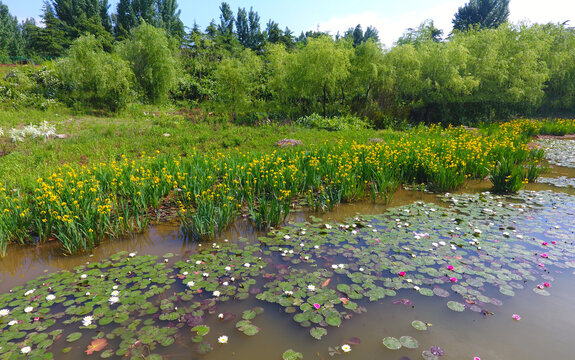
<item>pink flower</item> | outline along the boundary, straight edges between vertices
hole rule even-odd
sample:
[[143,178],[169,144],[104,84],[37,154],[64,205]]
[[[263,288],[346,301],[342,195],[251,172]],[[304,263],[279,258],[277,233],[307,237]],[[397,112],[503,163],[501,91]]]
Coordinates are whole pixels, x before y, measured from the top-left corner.
[[320,304],[316,303],[313,304],[313,305],[316,310],[319,310],[321,306]]
[[552,241],[552,244],[556,244],[556,241]]
[[542,252],[541,257],[546,258],[549,256],[545,253],[543,253]]
[[542,242],[543,247],[544,246],[547,246],[549,244],[546,242]]
[[513,314],[512,317],[514,320],[518,321],[522,318],[517,314]]
[[403,271],[399,271],[401,272],[398,272],[398,275],[403,277],[404,276],[407,274]]
[[543,267],[545,266],[544,263],[539,263],[538,266]]
[[457,278],[453,277],[450,277],[450,281],[454,283],[456,283],[458,281]]
[[39,321],[40,319],[40,317],[36,317],[35,316],[34,321]]
[[480,357],[474,356],[474,359],[472,360],[481,360]]
[[551,286],[550,283],[546,282],[542,285],[544,285],[544,287],[550,287]]
[[538,289],[542,289],[545,287],[541,284],[538,284],[537,287]]
[[454,267],[452,265],[448,265],[447,268],[449,270],[454,270]]

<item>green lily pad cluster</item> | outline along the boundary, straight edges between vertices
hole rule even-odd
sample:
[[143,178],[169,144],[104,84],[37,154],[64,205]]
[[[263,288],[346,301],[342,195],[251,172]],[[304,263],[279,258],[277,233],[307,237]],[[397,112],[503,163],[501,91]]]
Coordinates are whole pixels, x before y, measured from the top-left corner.
[[542,147],[545,151],[545,156],[551,164],[568,167],[575,167],[575,140],[563,140],[546,139],[538,141],[538,145]]
[[556,187],[567,188],[575,188],[575,178],[572,178],[564,176],[560,176],[555,178],[545,177],[538,178],[537,181],[539,183],[548,184],[552,185]]
[[[264,308],[275,307],[283,311],[286,321],[294,321],[306,329],[313,338],[320,340],[326,337],[330,328],[344,326],[346,320],[368,311],[370,303],[384,301],[399,294],[416,299],[432,296],[444,297],[447,308],[457,312],[470,310],[484,315],[493,314],[504,298],[531,289],[540,295],[551,295],[552,289],[548,268],[575,269],[572,219],[575,197],[551,192],[521,192],[514,197],[501,197],[486,193],[470,195],[443,195],[439,204],[416,203],[387,211],[383,214],[359,217],[341,224],[316,221],[296,224],[271,232],[256,243],[243,239],[201,245],[197,252],[173,263],[173,253],[161,258],[122,253],[112,256],[109,260],[80,267],[70,272],[61,272],[37,279],[0,296],[0,357],[16,358],[21,357],[45,358],[56,357],[55,351],[98,352],[102,357],[123,356],[144,358],[157,356],[160,350],[184,338],[200,355],[213,350],[212,340],[222,333],[207,320],[213,317],[224,323],[235,320],[235,330],[251,337],[262,331],[256,323]],[[220,313],[217,308],[224,302],[244,300],[251,297],[258,299],[262,305],[232,313]],[[419,342],[411,336],[383,339],[387,348],[418,348]],[[411,322],[414,329],[424,331],[431,325],[418,320]],[[412,300],[404,299],[396,303],[411,304]],[[227,336],[220,336],[219,342],[227,343]]]

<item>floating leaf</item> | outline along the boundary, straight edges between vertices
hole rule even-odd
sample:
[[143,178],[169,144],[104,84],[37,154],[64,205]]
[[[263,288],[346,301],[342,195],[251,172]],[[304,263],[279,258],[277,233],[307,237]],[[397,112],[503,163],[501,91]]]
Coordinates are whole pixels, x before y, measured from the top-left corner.
[[383,339],[383,343],[388,349],[393,350],[397,350],[401,348],[402,347],[402,343],[397,339],[394,337],[387,337]]
[[407,348],[414,349],[418,347],[419,347],[419,342],[414,338],[410,336],[401,336],[399,340],[402,345]]
[[206,325],[200,325],[192,328],[191,330],[197,332],[198,336],[200,336],[202,337],[206,335],[210,332],[210,327]]
[[302,354],[291,349],[284,351],[282,358],[284,360],[292,360],[303,359],[303,354]]
[[427,330],[427,326],[426,323],[423,322],[418,320],[416,320],[412,322],[412,327],[416,329],[416,330],[423,331]]
[[310,330],[310,335],[316,339],[320,341],[323,336],[327,335],[327,331],[325,328],[319,327],[315,327]]
[[66,339],[69,342],[74,342],[78,340],[82,337],[82,333],[78,332],[74,332],[74,333],[69,334]]
[[449,301],[447,304],[448,308],[454,311],[459,312],[463,312],[465,309],[465,305],[461,303],[454,301]]
[[87,350],[84,352],[88,355],[92,355],[94,352],[98,352],[102,350],[108,345],[108,341],[104,338],[100,338],[100,339],[93,340],[89,346],[88,344]]

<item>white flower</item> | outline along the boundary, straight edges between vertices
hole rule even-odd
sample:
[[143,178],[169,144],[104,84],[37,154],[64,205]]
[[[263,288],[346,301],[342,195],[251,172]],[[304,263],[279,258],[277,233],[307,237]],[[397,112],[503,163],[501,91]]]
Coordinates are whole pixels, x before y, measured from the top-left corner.
[[49,301],[53,301],[56,297],[56,296],[52,294],[48,294],[50,295],[46,296],[46,300]]
[[288,291],[284,291],[285,294],[289,296],[292,296],[293,295],[293,291],[292,291],[286,290]]
[[186,276],[189,274],[186,270],[184,273],[183,271],[183,275]]
[[441,246],[445,246],[446,244],[446,242],[444,241],[439,241],[439,245]]
[[194,281],[189,281],[188,283],[187,281],[187,286],[191,288],[192,287],[196,284],[195,283]]
[[21,353],[26,354],[30,352],[31,351],[31,347],[27,346],[25,348],[24,346],[21,350]]
[[338,266],[341,270],[342,269],[346,266],[343,264],[338,264]]
[[306,233],[306,231],[302,231],[301,230],[300,235],[305,235]]
[[305,245],[303,242],[299,244],[301,246],[299,247],[304,247]]
[[137,254],[133,252],[128,255],[131,257],[135,257],[136,255]]
[[117,290],[118,288],[117,284],[116,286],[115,284],[112,288],[114,289],[112,290]]
[[116,296],[113,296],[109,298],[109,300],[110,304],[114,304],[118,302],[119,300],[120,299]]
[[234,279],[236,278],[232,277],[231,276],[230,281],[234,282],[236,280]]
[[420,287],[419,286],[415,286],[412,288],[416,291],[419,291],[420,289]]
[[224,317],[224,315],[225,314],[222,313],[218,314],[218,318],[221,319],[225,318]]
[[411,279],[406,279],[407,282],[410,283],[414,280]]
[[286,240],[289,240],[290,238],[290,236],[289,235],[285,235],[283,238]]
[[315,245],[314,248],[315,249],[319,249],[319,245]]
[[293,254],[295,252],[293,250],[289,250],[288,252],[289,254]]
[[87,278],[87,274],[83,274],[79,277],[81,277],[81,279],[86,279]]
[[474,229],[474,233],[477,234],[481,234],[482,232],[482,231],[478,229]]
[[112,291],[111,295],[113,296],[117,296],[121,293],[119,291],[115,290],[113,291]]
[[93,317],[91,316],[87,316],[83,318],[82,323],[83,321],[83,326],[85,326],[86,327],[91,325],[93,320]]
[[23,295],[28,296],[35,292],[36,289],[32,289],[26,292],[25,293],[25,294]]
[[29,306],[30,307],[26,307],[24,310],[24,312],[29,313],[33,311],[33,307]]
[[209,277],[209,273],[204,272],[202,275],[204,276],[202,277]]
[[9,315],[10,311],[7,309],[1,309],[0,312],[0,317],[3,317]]
[[338,265],[337,264],[333,264],[330,266],[334,269],[337,269],[338,267]]
[[341,346],[342,351],[346,353],[351,351],[351,346],[347,344],[345,344]]
[[244,266],[248,268],[252,265],[249,263],[244,263]]
[[213,292],[213,296],[218,297],[221,295],[220,291],[217,291],[217,290]]
[[198,259],[195,263],[197,264],[195,265],[200,265],[201,263],[200,259],[199,261]]
[[230,284],[226,281],[222,283],[223,286],[227,286]]
[[332,229],[332,226],[329,224],[325,224],[325,228],[328,229]]
[[225,269],[227,271],[231,271],[231,267],[230,266],[226,266]]
[[226,344],[228,341],[228,336],[224,335],[223,335],[218,338],[218,342],[222,344]]
[[89,296],[92,294],[90,292],[86,292],[85,296]]
[[440,245],[436,242],[432,242],[432,246],[434,247],[438,247]]
[[309,291],[315,291],[316,289],[314,285],[308,285],[307,288]]
[[362,268],[361,266],[359,269],[360,272],[363,272],[364,270],[363,266]]
[[15,325],[19,322],[15,320],[13,320],[9,322],[8,325],[11,326]]

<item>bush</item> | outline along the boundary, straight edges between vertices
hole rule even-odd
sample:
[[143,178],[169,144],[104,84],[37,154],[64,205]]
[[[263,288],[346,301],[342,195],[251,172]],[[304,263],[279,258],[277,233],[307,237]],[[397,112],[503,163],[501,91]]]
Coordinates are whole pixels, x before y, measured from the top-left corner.
[[125,107],[130,99],[133,75],[128,63],[115,54],[110,54],[103,51],[101,43],[92,35],[81,37],[74,41],[69,51],[68,56],[59,61],[56,65],[65,89],[63,95],[65,101],[75,105],[81,105],[97,109],[117,111]]
[[372,126],[369,122],[351,115],[347,115],[338,117],[325,118],[315,113],[314,114],[300,118],[295,122],[303,127],[310,128],[324,129],[333,131],[350,130],[354,130],[371,128]]
[[143,93],[146,100],[152,103],[158,104],[166,102],[170,92],[176,86],[176,72],[177,62],[171,52],[167,36],[164,30],[157,28],[144,22],[139,26],[132,30],[131,37],[127,40],[120,44],[119,51],[123,58],[127,60],[130,64],[140,89]]

